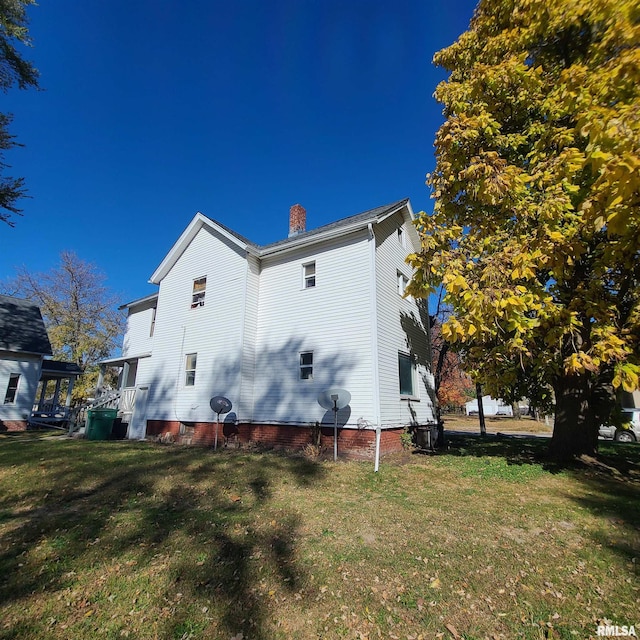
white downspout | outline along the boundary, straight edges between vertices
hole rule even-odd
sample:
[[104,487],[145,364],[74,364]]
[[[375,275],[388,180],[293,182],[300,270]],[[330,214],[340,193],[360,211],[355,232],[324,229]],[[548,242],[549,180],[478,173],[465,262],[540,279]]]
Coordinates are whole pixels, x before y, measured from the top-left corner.
[[[372,355],[373,401],[373,407],[374,411],[373,420],[374,424],[379,427],[381,423],[380,412],[380,394],[378,344],[378,337],[377,290],[376,254],[375,239],[375,235],[373,231],[372,223],[368,223],[369,237],[370,259],[370,271],[371,275],[370,284],[370,308],[369,312],[370,318],[371,351]],[[379,446],[379,440],[377,442]]]

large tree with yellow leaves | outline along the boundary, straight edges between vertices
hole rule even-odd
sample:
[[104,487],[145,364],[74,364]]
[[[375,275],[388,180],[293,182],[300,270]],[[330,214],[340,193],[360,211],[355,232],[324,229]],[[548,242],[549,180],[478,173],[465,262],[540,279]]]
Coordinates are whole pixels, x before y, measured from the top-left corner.
[[444,106],[445,121],[436,136],[436,168],[428,178],[435,201],[433,214],[421,213],[417,221],[423,249],[408,259],[417,270],[410,291],[421,296],[443,282],[453,314],[442,330],[447,339],[464,346],[468,369],[475,369],[488,391],[499,393],[517,388],[544,393],[547,388],[555,403],[555,422],[551,450],[558,459],[596,451],[598,422],[608,418],[616,390],[638,388],[640,351],[640,2],[631,0],[480,0],[469,28],[454,44],[436,54],[434,62],[451,73],[434,94]]

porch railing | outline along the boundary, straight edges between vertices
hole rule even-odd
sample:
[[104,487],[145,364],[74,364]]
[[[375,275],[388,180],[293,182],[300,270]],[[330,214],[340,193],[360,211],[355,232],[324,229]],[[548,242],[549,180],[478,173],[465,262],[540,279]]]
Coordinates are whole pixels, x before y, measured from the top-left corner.
[[94,400],[78,407],[74,408],[69,419],[69,435],[83,427],[82,426],[86,425],[87,415],[88,411],[92,409],[117,409],[120,417],[129,418],[132,414],[135,403],[136,387],[128,387],[120,390],[107,392]]

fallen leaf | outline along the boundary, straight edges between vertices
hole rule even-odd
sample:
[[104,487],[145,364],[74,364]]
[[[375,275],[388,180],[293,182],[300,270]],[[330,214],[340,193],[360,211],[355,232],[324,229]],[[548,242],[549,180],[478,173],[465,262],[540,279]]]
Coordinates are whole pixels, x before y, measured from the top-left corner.
[[460,640],[460,636],[458,633],[456,629],[452,624],[448,623],[446,625],[445,623],[445,628],[449,631],[456,640]]
[[441,586],[441,582],[439,578],[435,578],[430,584],[430,588],[435,589],[439,589]]

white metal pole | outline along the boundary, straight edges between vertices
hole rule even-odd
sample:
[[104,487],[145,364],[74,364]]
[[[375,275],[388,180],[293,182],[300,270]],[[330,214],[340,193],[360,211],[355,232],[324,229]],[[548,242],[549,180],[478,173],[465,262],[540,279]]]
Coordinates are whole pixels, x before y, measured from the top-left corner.
[[215,431],[214,442],[214,450],[217,450],[218,435],[219,415],[221,414],[217,414],[217,418]]
[[375,457],[374,472],[378,473],[379,465],[380,451],[381,431],[381,427],[377,426],[375,430],[376,434],[375,437]]
[[338,413],[337,404],[337,400],[334,399],[334,455],[334,461],[337,461],[337,453],[338,449],[337,438],[337,411]]

